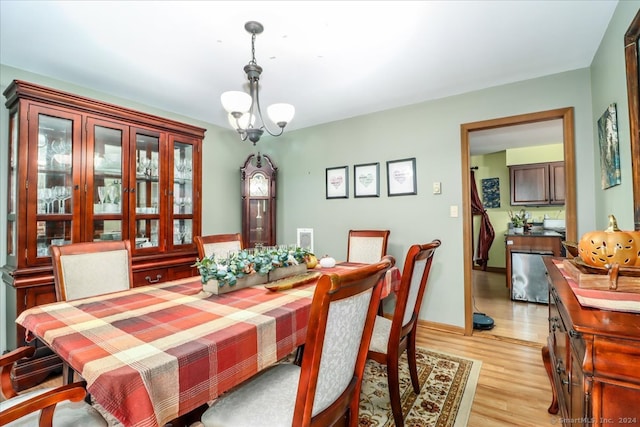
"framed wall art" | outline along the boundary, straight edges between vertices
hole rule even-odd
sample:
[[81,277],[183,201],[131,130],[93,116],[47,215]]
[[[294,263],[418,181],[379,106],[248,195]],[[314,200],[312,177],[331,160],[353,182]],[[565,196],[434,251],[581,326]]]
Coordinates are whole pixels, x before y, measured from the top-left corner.
[[401,160],[387,161],[387,178],[388,196],[413,195],[417,195],[416,162],[415,157]]
[[496,178],[490,178],[482,179],[481,182],[483,198],[483,205],[485,209],[492,208],[500,208],[500,193],[499,178],[495,177]]
[[326,168],[326,199],[343,198],[348,198],[348,166],[341,166],[343,167]]
[[365,164],[354,165],[354,197],[379,197],[379,163],[371,163]]
[[306,249],[313,253],[313,228],[297,228],[297,246],[301,248]]
[[598,121],[598,129],[600,152],[601,176],[601,183],[602,189],[606,189],[621,184],[621,177],[617,125],[616,104],[610,104]]

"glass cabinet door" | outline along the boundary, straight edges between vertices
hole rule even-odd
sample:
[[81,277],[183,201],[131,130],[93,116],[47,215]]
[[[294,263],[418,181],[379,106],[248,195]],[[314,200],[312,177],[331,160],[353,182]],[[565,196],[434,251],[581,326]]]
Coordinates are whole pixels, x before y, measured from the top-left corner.
[[17,209],[18,187],[18,170],[17,166],[18,162],[18,123],[17,119],[18,113],[16,109],[10,114],[9,123],[9,140],[8,185],[7,222],[7,242],[6,251],[7,257],[15,259],[17,254],[18,218]]
[[162,145],[165,136],[137,131],[135,135],[135,186],[132,191],[135,199],[135,219],[134,230],[136,251],[150,248],[155,250],[162,249],[163,240],[161,224],[161,215],[167,215],[163,212],[162,205],[163,195],[160,190],[162,186],[161,178],[165,172],[162,160]]
[[128,186],[122,184],[127,182],[126,170],[122,164],[127,164],[128,156],[124,145],[128,138],[128,127],[88,118],[88,153],[93,153],[93,158],[87,159],[87,164],[94,167],[88,167],[89,173],[87,191],[87,211],[93,213],[85,241],[120,240],[128,238],[127,225],[128,216],[123,214],[128,211]]
[[194,219],[194,149],[192,143],[180,142],[176,140],[171,140],[173,172],[172,174],[173,190],[173,235],[171,239],[173,246],[187,245],[191,245],[193,241],[194,231],[193,227]]
[[[72,165],[77,164],[81,153],[81,116],[50,109],[41,109],[36,107],[30,110],[29,133],[29,155],[34,155],[37,159],[37,167],[35,171],[30,171],[28,181],[28,198],[34,202],[27,205],[35,212],[35,230],[28,231],[28,238],[33,244],[26,245],[32,251],[27,254],[30,261],[37,262],[38,257],[48,261],[50,245],[63,245],[80,240],[80,219],[74,216],[79,195],[80,171]],[[28,208],[27,217],[31,215]],[[33,187],[30,182],[36,183]]]

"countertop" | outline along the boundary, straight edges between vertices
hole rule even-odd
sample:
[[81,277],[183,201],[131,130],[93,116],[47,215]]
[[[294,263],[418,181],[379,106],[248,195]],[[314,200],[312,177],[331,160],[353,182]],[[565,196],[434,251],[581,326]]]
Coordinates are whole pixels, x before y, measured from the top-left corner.
[[533,237],[557,237],[564,238],[564,235],[556,231],[552,230],[545,230],[529,232],[519,233],[515,233],[511,230],[508,230],[505,234],[505,236]]

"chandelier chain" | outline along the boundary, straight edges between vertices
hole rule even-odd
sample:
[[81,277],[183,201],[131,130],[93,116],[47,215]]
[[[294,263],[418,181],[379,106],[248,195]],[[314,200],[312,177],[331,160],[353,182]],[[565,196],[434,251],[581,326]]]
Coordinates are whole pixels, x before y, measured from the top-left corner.
[[250,62],[250,64],[257,65],[257,63],[255,57],[255,47],[256,33],[254,32],[252,32],[252,48],[251,52],[252,54],[252,58]]

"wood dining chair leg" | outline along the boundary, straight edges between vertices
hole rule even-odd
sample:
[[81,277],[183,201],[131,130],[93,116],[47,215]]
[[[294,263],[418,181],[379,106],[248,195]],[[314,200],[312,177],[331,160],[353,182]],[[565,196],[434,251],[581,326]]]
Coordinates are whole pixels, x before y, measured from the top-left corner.
[[397,427],[403,427],[404,423],[399,387],[399,358],[397,354],[390,354],[387,363],[388,384],[390,396],[390,399],[394,420]]
[[420,387],[417,369],[416,356],[416,351],[415,334],[411,333],[408,338],[407,353],[407,357],[411,380],[415,394],[420,394]]
[[304,344],[301,345],[296,348],[296,354],[294,358],[294,362],[293,363],[298,366],[301,366],[303,356],[304,352]]

